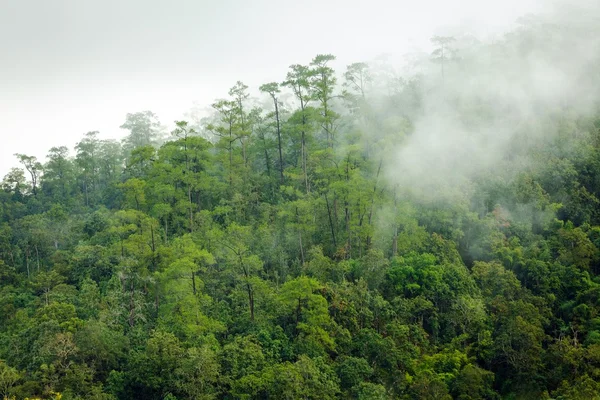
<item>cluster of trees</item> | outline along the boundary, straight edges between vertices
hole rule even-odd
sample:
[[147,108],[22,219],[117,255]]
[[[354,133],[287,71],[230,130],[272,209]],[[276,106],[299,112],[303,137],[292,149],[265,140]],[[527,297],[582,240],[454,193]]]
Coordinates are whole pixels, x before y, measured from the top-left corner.
[[[423,77],[384,82],[385,90],[377,91],[380,74],[364,63],[349,65],[338,81],[330,55],[318,55],[307,65],[291,65],[284,82],[262,84],[263,106],[251,98],[247,86],[238,81],[225,98],[213,103],[214,116],[200,127],[181,120],[166,140],[156,116],[149,112],[129,114],[123,127],[130,134],[121,142],[99,139],[97,131],[86,134],[70,157],[67,147],[50,148],[45,164],[26,154],[16,155],[21,165],[3,177],[0,198],[0,397],[19,399],[29,397],[76,399],[298,399],[486,399],[517,398],[592,399],[600,396],[600,117],[562,115],[560,134],[530,149],[515,145],[507,165],[521,155],[529,160],[527,167],[506,178],[499,165],[470,179],[460,199],[427,201],[389,180],[396,149],[414,134],[413,122],[423,111]],[[445,81],[452,79],[451,39],[437,38]]]

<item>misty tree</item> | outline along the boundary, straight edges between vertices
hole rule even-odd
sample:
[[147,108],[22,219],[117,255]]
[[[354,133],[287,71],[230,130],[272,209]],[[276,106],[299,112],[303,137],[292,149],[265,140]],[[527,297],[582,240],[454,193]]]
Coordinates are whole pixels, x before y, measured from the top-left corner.
[[4,191],[15,194],[20,195],[30,189],[29,185],[27,183],[25,175],[24,170],[20,168],[12,168],[3,178],[1,186]]
[[209,124],[206,128],[220,138],[219,144],[227,149],[228,159],[228,179],[230,188],[233,188],[233,180],[234,158],[233,152],[235,142],[242,139],[241,138],[236,128],[237,124],[238,111],[236,110],[237,105],[235,101],[225,100],[221,99],[212,104],[212,108],[218,113],[218,124]]
[[242,155],[245,166],[248,162],[247,152],[246,150],[248,137],[250,134],[248,116],[244,109],[244,103],[249,97],[248,86],[238,80],[235,85],[231,88],[228,93],[232,98],[235,105],[235,112],[237,113],[238,135],[242,148]]
[[123,167],[123,153],[122,148],[118,141],[114,140],[102,140],[98,138],[99,132],[93,131],[85,134],[83,138],[75,146],[76,153],[75,160],[75,164],[78,168],[78,182],[82,189],[86,204],[86,206],[96,201],[102,190],[106,190],[110,185],[120,178],[120,173]]
[[451,46],[452,43],[455,42],[455,38],[450,36],[434,36],[431,40],[436,49],[432,53],[432,60],[441,64],[442,75],[444,78],[444,71],[445,63],[450,60],[453,55],[453,50]]
[[300,108],[291,119],[299,119],[299,128],[301,136],[301,161],[306,193],[310,192],[307,167],[308,162],[307,135],[309,127],[309,116],[310,112],[309,105],[310,101],[314,99],[314,92],[310,81],[313,73],[309,67],[303,65],[295,64],[290,66],[290,70],[287,74],[286,79],[281,85],[291,88],[293,92],[300,104]]
[[209,181],[204,174],[206,167],[209,162],[207,159],[208,155],[207,150],[210,143],[203,138],[197,135],[196,131],[190,127],[187,121],[176,121],[176,128],[171,134],[178,139],[166,143],[160,148],[159,153],[160,163],[156,165],[157,172],[155,172],[156,178],[162,178],[162,170],[169,170],[169,178],[164,183],[170,183],[174,185],[173,190],[175,191],[179,188],[185,188],[187,203],[187,212],[189,220],[189,229],[192,233],[194,229],[193,213],[196,207],[201,205],[201,197],[200,189],[206,189]]
[[344,76],[345,80],[343,86],[345,89],[343,94],[346,96],[357,97],[365,101],[367,87],[373,80],[370,71],[368,63],[359,62],[348,65]]
[[128,113],[126,116],[126,122],[119,127],[122,129],[128,130],[130,133],[123,140],[123,148],[127,153],[138,147],[157,144],[161,134],[161,126],[157,116],[152,111],[142,111],[144,112]]
[[101,140],[99,144],[98,161],[99,182],[101,187],[105,188],[109,186],[109,184],[117,180],[123,167],[123,153],[121,145],[117,140],[110,139],[106,140]]
[[37,159],[35,156],[29,156],[24,154],[16,153],[15,155],[19,161],[25,168],[29,172],[31,180],[32,186],[32,191],[34,195],[37,195],[37,190],[38,182],[42,173],[43,167],[41,163]]
[[335,122],[340,116],[331,109],[331,102],[336,83],[335,71],[327,64],[335,60],[335,56],[328,54],[319,54],[312,60],[311,65],[312,69],[310,79],[310,83],[313,89],[315,98],[320,102],[321,108],[320,112],[321,116],[321,124],[326,136],[327,143],[329,147],[333,148],[334,144],[334,126]]
[[373,81],[373,77],[368,64],[360,62],[348,65],[344,77],[344,81],[342,85],[344,88],[342,94],[351,114],[353,115],[362,131],[365,142],[365,146],[366,156],[368,157],[370,153],[372,131],[373,129],[371,125],[373,121],[371,113],[370,105],[366,97],[366,92]]
[[73,173],[73,166],[72,162],[69,158],[68,149],[64,146],[52,147],[47,156],[48,160],[44,167],[44,185],[55,198],[59,195],[57,200],[66,201],[69,193],[68,185],[72,182],[71,176]]
[[277,137],[278,148],[279,158],[280,180],[283,185],[284,181],[284,168],[282,148],[281,131],[281,124],[279,110],[279,104],[278,95],[280,92],[279,85],[275,82],[265,84],[261,85],[259,89],[262,92],[269,94],[273,101],[274,105],[274,114]]
[[[252,138],[256,138],[255,140],[251,140],[248,142],[252,145],[249,149],[249,154],[254,156],[255,161],[259,159],[258,154],[262,153],[265,161],[264,164],[269,183],[268,183],[271,193],[273,189],[271,179],[271,161],[270,150],[277,147],[276,142],[270,136],[275,122],[271,120],[273,113],[270,113],[263,115],[264,110],[259,107],[252,108],[248,114],[248,122],[249,128]],[[257,172],[259,171],[258,164],[254,163],[254,167],[247,170],[248,173]]]
[[86,132],[83,139],[75,146],[76,153],[75,162],[81,171],[80,176],[81,183],[85,197],[86,205],[89,205],[90,201],[90,194],[96,187],[95,183],[98,177],[98,156],[100,144],[98,137],[99,132],[97,131]]

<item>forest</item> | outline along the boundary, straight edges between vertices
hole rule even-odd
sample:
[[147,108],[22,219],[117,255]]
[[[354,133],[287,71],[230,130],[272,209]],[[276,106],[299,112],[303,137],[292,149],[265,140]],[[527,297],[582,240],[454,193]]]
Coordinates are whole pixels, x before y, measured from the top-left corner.
[[178,121],[169,133],[151,111],[128,113],[123,124],[124,140],[102,139],[99,132],[86,132],[74,148],[52,147],[43,161],[25,152],[16,154],[15,167],[4,176],[0,189],[0,399],[437,399],[600,399],[600,67],[600,45],[590,26],[553,23],[532,17],[498,40],[484,43],[469,37],[433,37],[434,52],[411,61],[411,68],[400,71],[382,60],[354,63],[336,72],[334,55],[320,54],[289,69],[254,91],[239,81],[211,105],[211,116]]

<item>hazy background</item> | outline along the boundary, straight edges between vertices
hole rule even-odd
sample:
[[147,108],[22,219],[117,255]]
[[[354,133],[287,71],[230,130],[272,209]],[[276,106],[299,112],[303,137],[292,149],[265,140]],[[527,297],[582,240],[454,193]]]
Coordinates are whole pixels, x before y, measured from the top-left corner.
[[390,181],[417,194],[424,200],[454,199],[468,196],[469,182],[474,179],[498,176],[508,180],[529,167],[540,154],[539,150],[544,143],[559,141],[561,149],[570,146],[574,135],[583,134],[577,125],[566,122],[566,115],[580,122],[597,114],[600,107],[600,0],[579,0],[553,4],[535,16],[524,18],[514,30],[501,39],[491,40],[462,49],[456,59],[446,63],[445,79],[441,73],[439,64],[424,65],[421,69],[426,75],[421,92],[422,111],[411,118],[415,130],[399,145],[394,147],[390,156],[391,167],[385,169]]
[[17,163],[12,153],[19,152],[37,156],[42,162],[48,149],[53,146],[66,145],[70,148],[88,131],[99,130],[102,138],[119,138],[125,133],[118,128],[128,112],[152,110],[167,127],[192,107],[195,101],[201,107],[209,105],[215,98],[224,96],[236,80],[242,80],[256,93],[257,86],[267,81],[282,80],[291,63],[308,63],[316,53],[331,53],[339,57],[335,66],[339,73],[350,62],[369,60],[383,53],[398,55],[420,49],[430,52],[430,36],[461,30],[485,38],[510,29],[519,16],[543,9],[550,1],[537,0],[464,0],[451,2],[440,0],[373,0],[369,1],[323,0],[188,1],[114,0],[104,1],[70,0],[0,0],[0,177]]

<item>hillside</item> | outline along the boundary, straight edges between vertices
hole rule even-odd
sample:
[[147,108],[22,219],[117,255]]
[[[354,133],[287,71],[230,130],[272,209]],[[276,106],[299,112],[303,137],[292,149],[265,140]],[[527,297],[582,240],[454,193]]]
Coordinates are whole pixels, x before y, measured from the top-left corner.
[[559,25],[533,19],[495,43],[483,43],[464,38],[434,37],[435,53],[417,62],[416,72],[403,74],[385,64],[356,63],[337,73],[331,67],[334,56],[325,54],[289,68],[280,82],[267,83],[254,93],[240,81],[212,105],[213,114],[202,122],[178,121],[174,132],[164,133],[157,116],[148,111],[128,114],[122,128],[128,133],[124,141],[100,140],[98,132],[87,132],[71,153],[66,146],[50,148],[46,162],[18,153],[18,166],[5,175],[0,192],[0,397],[83,399],[541,399],[600,399],[600,130],[598,41],[591,35],[583,42],[585,26]]

